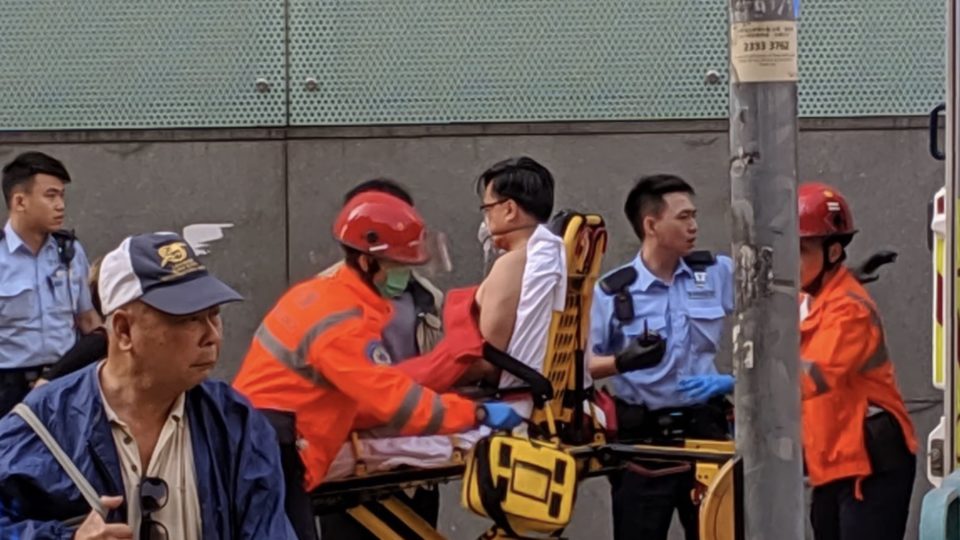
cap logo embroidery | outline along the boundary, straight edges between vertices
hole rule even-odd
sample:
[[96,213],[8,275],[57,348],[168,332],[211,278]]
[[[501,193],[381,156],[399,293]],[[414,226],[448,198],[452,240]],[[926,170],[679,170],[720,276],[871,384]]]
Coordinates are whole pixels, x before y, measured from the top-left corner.
[[190,257],[187,246],[184,242],[174,242],[160,247],[157,252],[161,260],[160,265],[163,269],[169,267],[170,275],[162,277],[160,281],[167,281],[172,279],[176,279],[190,273],[204,269],[204,266],[194,259]]
[[160,266],[165,267],[170,264],[174,264],[179,263],[187,259],[188,255],[185,244],[181,242],[176,242],[160,247],[158,250],[158,254],[161,258]]

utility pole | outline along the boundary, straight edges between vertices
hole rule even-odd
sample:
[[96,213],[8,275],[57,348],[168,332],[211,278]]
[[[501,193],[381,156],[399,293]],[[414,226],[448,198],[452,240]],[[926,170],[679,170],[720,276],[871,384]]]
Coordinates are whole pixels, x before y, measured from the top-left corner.
[[729,133],[733,256],[736,264],[737,307],[733,333],[734,342],[736,449],[743,462],[743,530],[748,540],[803,540],[805,523],[800,434],[800,389],[798,284],[799,244],[797,228],[797,5],[798,0],[730,0],[730,56]]

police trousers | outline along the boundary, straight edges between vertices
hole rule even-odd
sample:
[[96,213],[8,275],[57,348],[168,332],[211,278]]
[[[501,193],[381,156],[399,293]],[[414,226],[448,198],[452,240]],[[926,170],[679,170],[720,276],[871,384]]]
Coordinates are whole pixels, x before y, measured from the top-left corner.
[[[692,467],[689,471],[656,477],[645,476],[628,470],[619,471],[610,477],[613,512],[614,537],[618,540],[666,540],[675,510],[684,531],[686,540],[697,540],[699,536],[699,508],[693,504],[691,493],[695,485],[695,471]],[[725,400],[712,400],[707,405],[677,409],[651,411],[642,406],[630,405],[617,398],[618,439],[623,442],[630,441],[664,444],[684,438],[719,440],[729,439],[730,433]]]
[[874,473],[861,481],[862,500],[856,499],[856,480],[848,478],[839,480],[814,488],[812,496],[811,519],[815,540],[902,540],[905,533],[916,469],[916,457],[907,447],[899,424],[893,416],[885,412],[866,419],[865,429],[867,449]]

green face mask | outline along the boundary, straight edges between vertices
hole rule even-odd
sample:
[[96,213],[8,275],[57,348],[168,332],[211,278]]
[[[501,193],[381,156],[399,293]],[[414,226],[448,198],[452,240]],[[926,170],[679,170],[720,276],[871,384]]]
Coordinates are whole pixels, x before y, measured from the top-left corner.
[[406,267],[397,267],[386,270],[386,276],[384,282],[377,283],[377,287],[383,297],[390,298],[396,298],[402,295],[408,286],[411,275],[411,270]]

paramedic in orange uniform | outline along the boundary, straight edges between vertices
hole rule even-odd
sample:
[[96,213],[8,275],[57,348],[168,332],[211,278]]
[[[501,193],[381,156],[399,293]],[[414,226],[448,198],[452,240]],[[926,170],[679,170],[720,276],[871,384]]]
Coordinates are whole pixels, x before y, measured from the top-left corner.
[[915,473],[917,445],[914,430],[895,379],[893,366],[886,347],[883,327],[875,303],[853,274],[843,264],[846,247],[856,232],[848,203],[835,188],[819,183],[802,183],[798,191],[801,259],[800,277],[804,297],[801,311],[802,411],[803,442],[806,470],[813,489],[811,517],[815,540],[903,539]]
[[479,421],[494,428],[513,428],[523,420],[505,403],[478,403],[452,394],[439,394],[414,382],[410,377],[393,366],[381,336],[392,315],[389,291],[406,286],[412,267],[428,261],[423,220],[411,205],[396,197],[375,191],[354,196],[341,210],[332,231],[345,250],[345,264],[332,275],[311,278],[287,291],[264,319],[234,381],[234,386],[269,417],[277,432],[287,480],[287,511],[300,538],[314,538],[313,518],[306,492],[319,485],[340,448],[347,442],[359,408],[402,436],[455,433],[473,428]]

